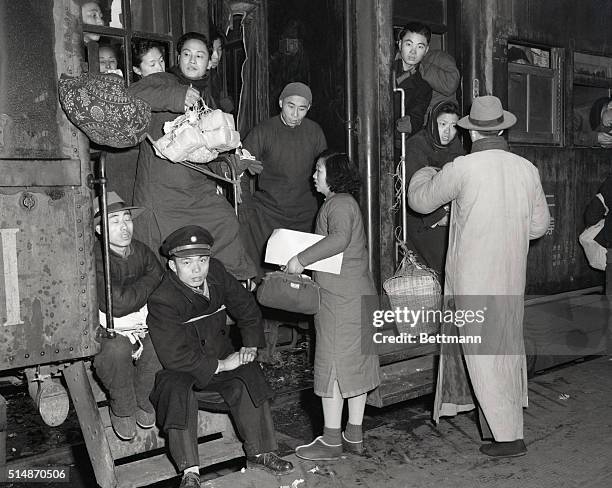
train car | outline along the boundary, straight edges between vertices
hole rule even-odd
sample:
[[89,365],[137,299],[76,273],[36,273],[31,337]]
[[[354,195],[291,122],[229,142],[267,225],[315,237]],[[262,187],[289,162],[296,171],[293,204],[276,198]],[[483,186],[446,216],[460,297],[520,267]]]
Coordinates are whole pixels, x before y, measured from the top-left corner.
[[[608,320],[607,298],[600,293],[604,275],[589,268],[578,243],[583,210],[609,172],[610,152],[585,138],[579,122],[596,99],[612,95],[612,38],[605,22],[612,17],[612,8],[606,0],[586,0],[577,4],[568,0],[439,0],[420,2],[397,0],[155,0],[99,0],[106,25],[86,24],[81,15],[82,0],[0,0],[0,65],[0,251],[4,278],[0,283],[0,370],[6,375],[23,375],[46,423],[61,424],[67,413],[67,388],[78,415],[99,486],[143,485],[176,474],[165,454],[132,462],[135,453],[165,446],[155,431],[126,444],[114,437],[87,364],[100,347],[95,339],[98,317],[93,252],[94,238],[92,203],[95,193],[91,183],[100,183],[100,150],[106,154],[108,186],[130,201],[136,167],[136,149],[118,151],[96,147],[66,118],[58,102],[58,78],[62,75],[77,76],[85,69],[98,71],[100,46],[114,49],[127,84],[131,82],[132,61],[129,47],[133,39],[154,39],[167,44],[167,64],[172,66],[175,41],[182,33],[193,30],[207,33],[209,22],[231,29],[222,73],[236,104],[237,123],[242,134],[275,111],[281,85],[296,78],[310,83],[316,98],[309,116],[321,123],[331,146],[346,146],[350,156],[357,161],[365,184],[361,203],[366,225],[370,265],[381,294],[383,281],[393,275],[399,263],[393,175],[399,162],[394,147],[393,83],[390,69],[396,52],[394,30],[410,20],[419,20],[431,25],[435,46],[454,55],[463,80],[457,94],[465,114],[476,96],[494,93],[521,122],[508,135],[511,149],[538,166],[553,219],[546,236],[531,245],[527,290],[531,301],[526,313],[526,339],[535,370],[580,356],[602,352]],[[384,376],[382,386],[369,397],[371,405],[382,406],[431,392],[438,346],[429,344],[380,346],[379,355]],[[240,448],[226,415],[201,416],[202,435],[214,434],[202,465],[240,456]],[[585,322],[581,309],[598,310],[598,320]],[[5,461],[4,442],[0,431],[0,465]],[[558,297],[570,298],[560,311]],[[129,461],[115,466],[115,460],[127,457]],[[392,323],[384,333],[397,333]]]

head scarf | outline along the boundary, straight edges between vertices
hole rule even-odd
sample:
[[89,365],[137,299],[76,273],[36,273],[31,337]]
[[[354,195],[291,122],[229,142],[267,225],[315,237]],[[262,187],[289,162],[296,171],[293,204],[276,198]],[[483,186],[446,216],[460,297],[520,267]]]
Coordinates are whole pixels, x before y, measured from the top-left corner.
[[444,145],[441,143],[438,129],[437,120],[438,116],[443,112],[453,111],[455,113],[460,117],[460,111],[458,106],[455,102],[448,100],[444,100],[434,106],[430,113],[426,128],[426,134],[428,141],[434,148],[439,149],[448,148],[452,143],[454,139],[450,140],[448,145]]

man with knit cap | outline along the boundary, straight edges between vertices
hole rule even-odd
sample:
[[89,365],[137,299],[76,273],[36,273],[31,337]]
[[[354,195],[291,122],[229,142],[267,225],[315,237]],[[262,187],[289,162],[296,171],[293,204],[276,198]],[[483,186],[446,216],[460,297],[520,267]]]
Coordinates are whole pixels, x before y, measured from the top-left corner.
[[318,208],[318,201],[312,187],[312,174],[316,158],[328,146],[320,125],[306,117],[312,103],[312,92],[308,86],[300,82],[292,82],[285,86],[279,97],[280,114],[264,121],[252,129],[243,142],[243,146],[263,164],[263,170],[257,179],[256,190],[252,196],[247,190],[243,192],[244,203],[240,211],[241,233],[251,257],[258,266],[258,275],[263,276],[262,264],[265,245],[274,228],[283,228],[306,232],[312,232],[314,221]]

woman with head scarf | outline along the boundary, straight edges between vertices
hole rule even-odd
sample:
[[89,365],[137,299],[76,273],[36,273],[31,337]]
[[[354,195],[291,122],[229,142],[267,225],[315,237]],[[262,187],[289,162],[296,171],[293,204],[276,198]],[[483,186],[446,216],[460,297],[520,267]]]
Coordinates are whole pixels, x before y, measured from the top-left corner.
[[[432,109],[426,126],[406,142],[406,188],[414,172],[429,165],[438,168],[457,157],[465,154],[463,147],[457,136],[457,122],[460,117],[459,108],[455,102],[449,101],[442,101]],[[417,253],[426,265],[437,272],[442,280],[448,241],[448,229],[447,224],[449,209],[444,206],[427,215],[419,214],[406,205],[407,211],[407,221],[408,247]]]

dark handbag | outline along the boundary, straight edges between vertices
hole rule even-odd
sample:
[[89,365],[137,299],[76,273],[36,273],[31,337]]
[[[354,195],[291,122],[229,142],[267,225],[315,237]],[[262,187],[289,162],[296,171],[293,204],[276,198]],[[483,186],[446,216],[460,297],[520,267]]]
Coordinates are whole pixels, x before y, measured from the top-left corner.
[[257,290],[257,298],[260,304],[269,307],[296,313],[307,314],[314,314],[318,313],[320,305],[320,294],[319,285],[310,278],[304,275],[298,274],[291,274],[284,272],[277,271],[268,273],[263,277],[262,281]]

